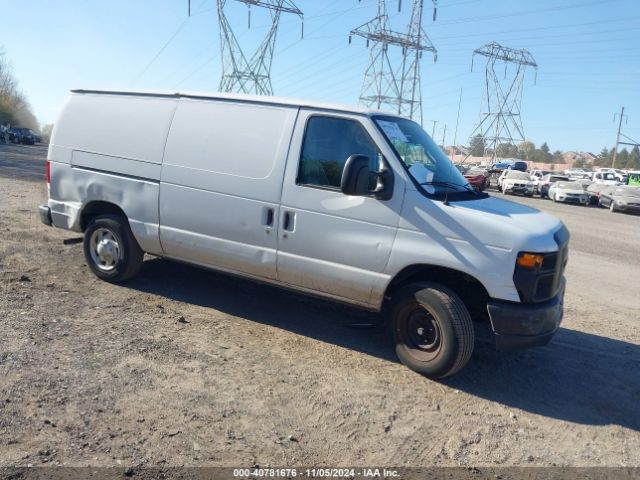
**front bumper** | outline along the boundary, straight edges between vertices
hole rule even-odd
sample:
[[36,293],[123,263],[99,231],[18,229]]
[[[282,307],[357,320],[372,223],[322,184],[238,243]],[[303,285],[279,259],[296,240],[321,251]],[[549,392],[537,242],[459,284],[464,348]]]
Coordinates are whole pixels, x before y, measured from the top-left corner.
[[518,303],[502,301],[490,301],[487,306],[497,348],[503,350],[515,350],[546,345],[558,329],[563,317],[564,283],[564,278],[558,295],[543,303]]
[[532,188],[516,186],[506,186],[506,191],[514,194],[533,195],[533,191],[534,192]]
[[39,207],[39,214],[41,222],[46,225],[51,226],[52,226],[52,222],[51,211],[50,207],[46,205],[42,205],[40,206]]
[[564,195],[560,195],[555,197],[558,202],[583,204],[587,205],[589,201],[587,196],[577,196],[579,197]]

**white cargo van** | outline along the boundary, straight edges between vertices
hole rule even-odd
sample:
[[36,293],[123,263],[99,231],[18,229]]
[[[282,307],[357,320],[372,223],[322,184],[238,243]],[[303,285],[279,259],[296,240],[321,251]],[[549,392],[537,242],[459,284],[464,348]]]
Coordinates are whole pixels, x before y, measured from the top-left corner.
[[568,231],[559,220],[531,208],[476,192],[417,123],[394,115],[346,107],[275,98],[217,94],[128,92],[73,90],[53,130],[46,169],[50,188],[48,204],[39,208],[43,223],[84,233],[84,251],[88,265],[97,276],[111,282],[124,281],[140,271],[144,252],[273,284],[376,311],[387,310],[398,356],[405,365],[430,377],[444,377],[460,370],[470,358],[474,344],[474,320],[490,321],[498,348],[518,348],[546,344],[560,325],[563,310],[564,270],[568,252]]

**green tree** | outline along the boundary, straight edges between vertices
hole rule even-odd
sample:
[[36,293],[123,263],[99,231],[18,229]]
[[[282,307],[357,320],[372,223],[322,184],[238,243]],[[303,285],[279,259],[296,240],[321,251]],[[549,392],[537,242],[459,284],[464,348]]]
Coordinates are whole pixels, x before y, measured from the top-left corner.
[[584,159],[585,158],[579,157],[572,163],[572,167],[575,168],[583,168],[587,165]]
[[606,166],[610,166],[612,161],[612,152],[610,152],[605,146],[599,154],[594,161],[594,165],[602,167]]
[[631,151],[629,155],[628,164],[628,168],[635,170],[640,170],[640,149],[638,145],[635,145]]
[[517,146],[519,154],[526,160],[530,160],[535,150],[535,144],[529,140],[525,140],[525,141],[521,143]]
[[557,150],[553,152],[552,158],[552,162],[555,163],[564,163],[564,158],[562,152],[559,150]]
[[485,145],[484,138],[480,135],[475,135],[470,141],[470,155],[473,156],[479,157],[484,155]]
[[629,153],[626,147],[617,153],[616,159],[615,168],[627,168],[627,164],[629,157]]
[[551,156],[549,145],[545,142],[541,145],[540,149],[544,163],[551,163],[552,159],[552,154]]
[[508,158],[517,156],[517,147],[510,143],[506,143],[502,144],[499,144],[496,149],[496,153],[497,157],[502,158]]

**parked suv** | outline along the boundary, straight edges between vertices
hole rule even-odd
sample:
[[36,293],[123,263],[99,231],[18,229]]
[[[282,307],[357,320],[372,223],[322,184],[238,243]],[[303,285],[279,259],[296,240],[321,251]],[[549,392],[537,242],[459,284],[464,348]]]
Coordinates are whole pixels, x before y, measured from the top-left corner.
[[19,143],[27,145],[34,145],[36,141],[36,137],[34,133],[28,128],[17,127],[12,129],[13,133],[13,139],[14,143]]

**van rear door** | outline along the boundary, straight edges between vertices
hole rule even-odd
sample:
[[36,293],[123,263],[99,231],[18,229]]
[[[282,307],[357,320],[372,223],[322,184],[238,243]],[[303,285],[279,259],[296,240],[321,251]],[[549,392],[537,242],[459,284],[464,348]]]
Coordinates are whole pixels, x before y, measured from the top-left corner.
[[270,106],[221,100],[204,100],[183,98],[178,105],[168,138],[161,175],[160,198],[160,239],[165,255],[218,269],[271,279],[276,279],[276,261],[278,209],[287,151],[297,112],[296,108]]
[[375,305],[380,300],[388,279],[384,273],[394,240],[404,193],[400,180],[396,174],[394,193],[391,199],[384,201],[369,197],[350,197],[341,193],[339,186],[346,159],[353,154],[364,154],[370,158],[370,168],[377,171],[383,153],[390,154],[379,133],[366,116],[317,112],[301,109],[297,120],[285,174],[281,204],[277,266],[279,280],[287,284],[320,292],[364,305]]

